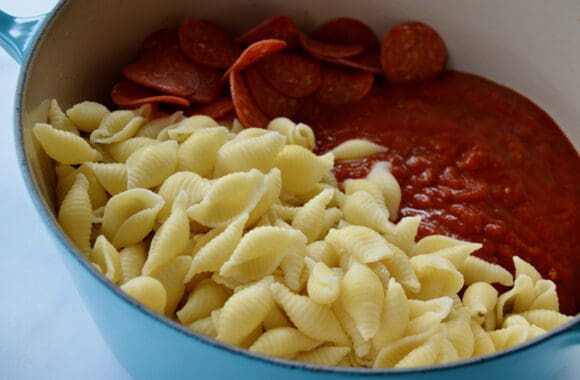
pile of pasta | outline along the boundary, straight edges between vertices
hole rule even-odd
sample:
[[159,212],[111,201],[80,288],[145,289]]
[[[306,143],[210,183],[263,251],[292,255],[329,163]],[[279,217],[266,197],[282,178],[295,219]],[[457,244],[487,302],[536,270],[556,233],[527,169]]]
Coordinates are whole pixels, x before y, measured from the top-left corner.
[[[56,162],[58,220],[67,236],[104,276],[141,303],[203,335],[265,355],[330,366],[405,367],[444,363],[495,352],[529,340],[572,319],[558,312],[558,299],[554,282],[542,278],[534,266],[514,256],[515,276],[500,266],[482,260],[471,254],[482,246],[435,234],[416,241],[420,217],[404,217],[395,223],[402,193],[386,162],[376,163],[365,178],[347,180],[339,185],[332,174],[335,160],[359,160],[386,149],[364,140],[349,140],[324,155],[315,155],[315,135],[309,126],[280,117],[271,121],[266,129],[244,129],[236,122],[226,127],[203,115],[184,117],[181,112],[153,117],[150,105],[134,110],[110,110],[95,102],[80,102],[64,112],[54,99],[50,104],[47,123],[36,123],[32,132],[46,153]],[[512,288],[501,294],[491,285],[496,283]]]

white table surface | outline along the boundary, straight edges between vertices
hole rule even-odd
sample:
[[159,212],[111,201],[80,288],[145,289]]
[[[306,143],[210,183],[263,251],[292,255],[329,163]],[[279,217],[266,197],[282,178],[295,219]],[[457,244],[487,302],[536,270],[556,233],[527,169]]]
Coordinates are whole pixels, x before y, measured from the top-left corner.
[[[28,196],[17,165],[13,139],[13,101],[19,67],[6,53],[0,51],[0,154],[1,169],[0,194],[1,199],[0,240],[2,247],[0,254],[0,379],[129,379],[130,377],[117,361],[101,337],[77,292],[49,236]],[[32,1],[0,0],[0,9],[19,16],[31,16],[48,12],[56,2],[55,0],[36,0]],[[580,346],[570,356],[567,367],[561,369],[558,379],[578,379],[580,371]]]

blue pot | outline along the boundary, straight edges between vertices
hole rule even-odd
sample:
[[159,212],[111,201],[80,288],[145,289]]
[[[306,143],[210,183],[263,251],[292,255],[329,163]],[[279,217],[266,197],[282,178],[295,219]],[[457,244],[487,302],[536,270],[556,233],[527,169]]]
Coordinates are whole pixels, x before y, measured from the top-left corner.
[[[580,145],[580,127],[580,110],[575,102],[580,98],[580,76],[570,77],[580,60],[578,16],[580,5],[570,3],[556,10],[539,0],[527,2],[526,22],[513,29],[513,17],[519,9],[517,1],[463,4],[451,0],[435,2],[407,1],[381,1],[351,2],[267,1],[260,5],[250,1],[214,0],[211,4],[199,2],[195,7],[188,0],[164,1],[70,1],[60,2],[50,14],[28,19],[14,18],[0,11],[0,44],[22,67],[15,102],[16,145],[22,172],[32,200],[54,239],[65,263],[100,331],[123,366],[136,378],[217,378],[336,379],[340,378],[391,379],[473,379],[504,378],[549,379],[571,358],[566,354],[571,346],[580,344],[580,317],[538,339],[499,353],[442,366],[399,370],[371,370],[318,367],[256,355],[197,334],[135,302],[97,272],[71,244],[56,221],[53,197],[54,180],[50,162],[30,136],[31,125],[45,114],[47,106],[43,99],[56,98],[65,105],[88,99],[106,99],[110,85],[119,74],[119,68],[135,55],[144,35],[163,26],[176,25],[184,14],[219,20],[239,31],[271,14],[287,13],[308,26],[339,14],[367,20],[380,35],[398,20],[416,18],[432,24],[441,32],[451,51],[463,51],[461,56],[450,56],[454,67],[479,73],[520,90],[535,100],[555,117],[576,146]],[[540,38],[527,42],[536,25],[547,25]],[[478,49],[471,47],[471,41],[477,41]],[[480,57],[495,57],[503,59],[485,60]],[[538,48],[530,49],[539,40]]]

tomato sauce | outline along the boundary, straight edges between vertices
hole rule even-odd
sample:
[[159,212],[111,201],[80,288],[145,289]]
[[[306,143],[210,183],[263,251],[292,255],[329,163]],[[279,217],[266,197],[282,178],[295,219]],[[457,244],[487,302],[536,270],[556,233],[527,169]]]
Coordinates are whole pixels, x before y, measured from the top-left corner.
[[574,276],[580,267],[580,161],[578,153],[551,118],[537,106],[516,92],[475,75],[449,71],[432,80],[406,85],[376,84],[369,95],[357,103],[338,106],[323,105],[313,100],[306,103],[295,119],[310,125],[315,131],[319,153],[323,153],[349,138],[365,138],[388,147],[388,151],[361,161],[336,163],[335,174],[339,180],[365,176],[374,161],[386,160],[392,163],[392,172],[399,182],[403,193],[399,217],[417,215],[422,217],[418,238],[432,234],[443,234],[474,242],[481,242],[484,246],[474,255],[503,266],[513,272],[512,256],[517,255],[532,263],[543,275],[557,283],[561,311],[570,314],[579,313],[580,297]]

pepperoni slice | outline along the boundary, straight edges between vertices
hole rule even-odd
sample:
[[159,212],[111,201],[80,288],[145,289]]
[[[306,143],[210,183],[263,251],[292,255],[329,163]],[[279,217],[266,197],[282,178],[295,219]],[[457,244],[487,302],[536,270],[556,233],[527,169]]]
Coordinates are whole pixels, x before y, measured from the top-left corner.
[[236,43],[244,45],[249,45],[258,41],[268,39],[277,39],[285,41],[290,48],[294,47],[298,45],[298,29],[293,19],[286,15],[279,15],[268,19],[237,38],[235,40]]
[[361,54],[347,59],[342,59],[336,60],[336,63],[344,66],[366,71],[377,74],[381,74],[383,73],[380,60],[380,56],[377,52],[368,50]]
[[370,72],[351,69],[330,65],[324,67],[321,85],[315,96],[318,101],[324,104],[333,105],[339,105],[357,102],[364,98],[371,90],[374,80],[374,75]]
[[271,119],[282,116],[290,118],[292,119],[303,103],[302,99],[288,97],[278,92],[263,78],[258,69],[254,66],[249,66],[245,72],[246,82],[251,94],[259,108]]
[[128,80],[124,80],[114,85],[111,92],[112,102],[121,107],[131,107],[141,105],[147,103],[166,103],[186,107],[190,104],[188,100],[180,97],[170,95],[160,94],[148,88]]
[[199,76],[199,85],[196,92],[189,98],[192,103],[211,103],[217,100],[222,94],[224,84],[221,80],[221,71],[217,69],[212,68],[201,65],[196,65]]
[[259,109],[251,95],[242,72],[234,71],[230,75],[230,89],[235,110],[238,118],[244,127],[248,128],[252,127],[265,128],[269,121],[268,117]]
[[179,31],[179,43],[182,50],[187,56],[190,59],[196,63],[215,68],[227,68],[232,65],[241,52],[241,49],[232,43],[226,31],[211,22],[204,20],[190,18],[183,21],[180,26]]
[[327,62],[342,66],[356,69],[370,72],[376,74],[383,74],[380,59],[380,55],[373,51],[365,50],[364,52],[354,57],[348,58],[342,58],[340,59],[324,57],[320,56],[319,59]]
[[250,45],[245,49],[234,63],[226,72],[222,77],[226,80],[232,70],[240,71],[244,69],[259,60],[265,57],[273,54],[287,47],[287,43],[285,41],[276,39],[266,39],[254,43]]
[[147,36],[142,45],[140,53],[142,58],[149,55],[170,54],[174,54],[180,51],[178,33],[177,29],[160,29]]
[[187,116],[196,115],[200,114],[205,115],[217,120],[222,118],[227,115],[234,110],[234,105],[231,97],[227,96],[228,97],[223,97],[210,104],[204,105],[199,105],[193,106],[185,110],[185,115]]
[[332,44],[314,40],[303,34],[300,34],[300,44],[307,52],[316,57],[320,56],[332,58],[348,58],[359,54],[364,50],[364,46],[359,44],[344,45],[342,44]]
[[265,58],[257,63],[260,72],[267,81],[278,91],[284,95],[297,98],[301,97],[305,97],[315,92],[321,84],[321,63],[317,60],[302,54],[287,52],[281,52]]
[[381,50],[381,64],[387,79],[394,83],[410,83],[433,78],[444,69],[447,57],[446,48],[444,42],[437,32],[427,25],[417,22],[407,22],[392,28],[384,37]]
[[188,98],[197,90],[199,83],[198,71],[195,65],[191,62],[179,52],[172,54],[161,53],[147,54],[147,55],[135,62],[131,63],[123,68],[123,74],[129,79],[144,86],[172,95]]
[[370,27],[356,19],[342,17],[344,18],[337,18],[327,21],[314,31],[313,36],[315,39],[329,43],[342,44],[359,44],[364,46],[368,50],[378,51],[380,48],[380,44],[377,37]]

